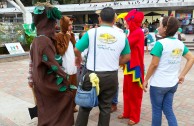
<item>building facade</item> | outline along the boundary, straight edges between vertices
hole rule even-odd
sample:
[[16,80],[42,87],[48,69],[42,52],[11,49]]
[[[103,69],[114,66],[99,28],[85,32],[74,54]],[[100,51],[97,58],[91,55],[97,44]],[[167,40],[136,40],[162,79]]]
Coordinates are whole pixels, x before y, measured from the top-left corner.
[[[75,0],[79,3],[77,4],[76,4],[54,5],[56,6],[62,11],[64,15],[73,15],[76,19],[77,20],[73,23],[78,26],[80,25],[81,26],[86,23],[91,24],[99,23],[98,22],[97,16],[95,13],[96,10],[99,10],[105,7],[113,7],[116,11],[118,14],[123,12],[127,12],[130,10],[135,8],[140,10],[144,12],[146,14],[145,15],[151,12],[153,12],[166,15],[172,15],[178,18],[179,19],[184,32],[187,33],[193,33],[194,15],[194,0],[130,0],[126,1],[110,0]],[[6,6],[5,2],[1,2],[0,5],[4,7],[5,8],[0,9],[0,14],[1,20],[0,22],[8,21],[9,22],[13,22],[22,21],[22,15],[20,11],[16,8],[10,6],[9,3]],[[149,23],[151,23],[156,20],[160,18],[160,15],[154,15],[152,16],[145,16],[145,20],[147,19]],[[32,12],[34,7],[25,7],[28,11]]]

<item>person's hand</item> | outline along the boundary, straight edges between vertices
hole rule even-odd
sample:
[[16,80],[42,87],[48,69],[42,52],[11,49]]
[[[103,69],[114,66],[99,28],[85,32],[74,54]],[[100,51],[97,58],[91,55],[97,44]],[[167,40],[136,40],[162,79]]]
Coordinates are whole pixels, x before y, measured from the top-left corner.
[[28,82],[29,87],[32,88],[33,88],[33,82]]
[[74,37],[74,35],[73,31],[70,31],[71,35],[71,37]]
[[71,31],[67,31],[66,34],[68,34],[71,38]]
[[181,76],[181,75],[177,78],[179,78],[178,84],[182,84],[184,82],[185,76]]
[[147,80],[144,80],[143,87],[144,92],[147,92],[147,88],[148,82]]
[[75,57],[75,65],[79,68],[80,68],[82,60],[81,58]]

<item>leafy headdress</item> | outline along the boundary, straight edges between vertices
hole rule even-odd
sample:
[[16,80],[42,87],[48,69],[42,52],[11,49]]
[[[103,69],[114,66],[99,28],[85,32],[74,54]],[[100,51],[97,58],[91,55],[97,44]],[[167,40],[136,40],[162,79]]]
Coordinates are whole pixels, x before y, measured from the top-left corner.
[[53,37],[53,36],[55,32],[55,30],[56,20],[61,18],[61,12],[57,9],[59,8],[54,7],[49,3],[48,2],[42,3],[38,2],[35,7],[33,12],[34,16],[33,21],[34,19],[34,25],[31,27],[34,28],[36,27],[37,31],[37,35],[45,35],[49,37]]

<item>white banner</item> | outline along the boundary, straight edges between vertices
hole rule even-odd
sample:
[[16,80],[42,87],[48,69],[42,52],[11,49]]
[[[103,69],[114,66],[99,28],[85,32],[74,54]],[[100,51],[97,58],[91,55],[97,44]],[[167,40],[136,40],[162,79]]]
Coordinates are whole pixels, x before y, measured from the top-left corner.
[[16,54],[25,53],[20,43],[6,43],[5,45],[7,49],[10,54]]

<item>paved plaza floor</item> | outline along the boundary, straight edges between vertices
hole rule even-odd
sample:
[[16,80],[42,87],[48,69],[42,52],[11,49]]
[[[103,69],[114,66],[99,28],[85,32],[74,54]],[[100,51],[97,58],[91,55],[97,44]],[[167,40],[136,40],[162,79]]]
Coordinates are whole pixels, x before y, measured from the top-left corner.
[[[28,67],[28,59],[25,59],[12,62],[8,62],[0,63],[0,126],[37,126],[37,118],[31,120],[28,111],[28,107],[33,107],[34,105],[33,100],[32,93],[27,83]],[[183,85],[179,85],[178,89],[175,95],[174,104],[174,111],[176,115],[178,122],[179,126],[194,126],[194,66],[187,76]],[[111,114],[110,126],[127,126],[127,119],[121,120],[117,119],[117,116],[122,113],[123,107],[123,98],[122,94],[123,82],[123,77],[122,70],[119,70],[119,99],[118,110]],[[149,93],[144,93],[142,105],[141,120],[137,126],[151,126],[151,107],[150,102]],[[98,118],[99,113],[98,108],[94,108],[91,112],[89,120],[88,126],[97,126]],[[145,65],[147,69],[151,59],[151,55],[145,55]],[[163,117],[162,126],[167,126],[167,122],[164,116]],[[75,113],[75,118],[76,120],[77,113]],[[184,59],[183,63],[186,61]]]

